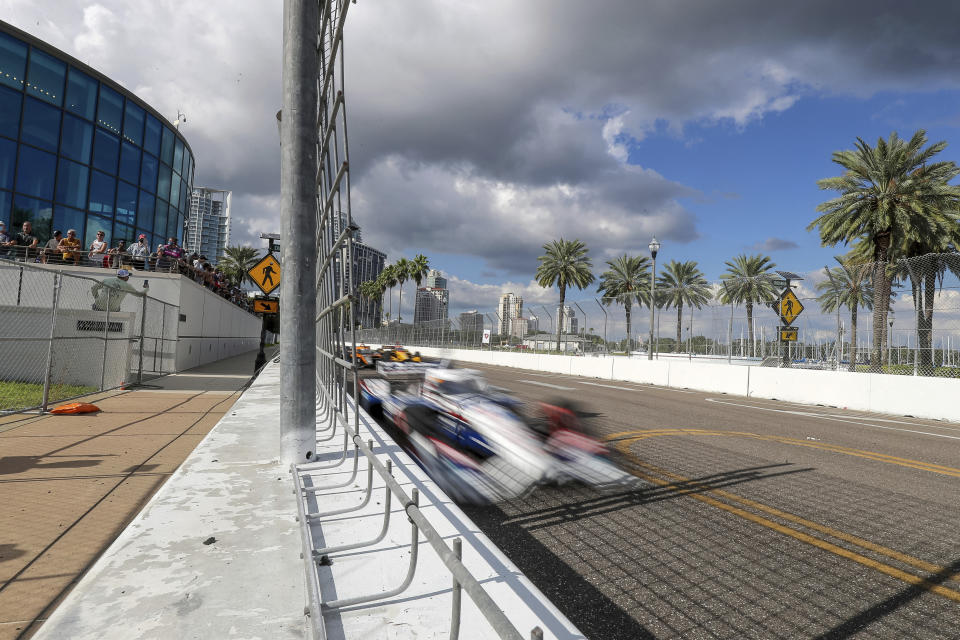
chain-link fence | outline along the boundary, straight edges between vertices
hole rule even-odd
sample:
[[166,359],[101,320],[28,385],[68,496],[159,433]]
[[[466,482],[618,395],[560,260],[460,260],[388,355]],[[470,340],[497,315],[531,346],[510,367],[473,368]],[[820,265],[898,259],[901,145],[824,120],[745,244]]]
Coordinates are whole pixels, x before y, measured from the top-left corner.
[[[654,312],[652,349],[654,357],[711,360],[740,364],[947,377],[960,377],[960,253],[939,253],[881,263],[843,263],[800,275],[790,281],[797,302],[778,302],[786,287],[781,276],[771,271],[750,277],[726,278],[712,284],[705,280],[669,287],[658,280]],[[646,354],[650,348],[650,307],[636,302],[631,306],[630,342],[626,339],[626,310],[619,301],[600,298],[568,300],[561,315],[555,305],[527,305],[521,318],[502,318],[498,310],[471,312],[448,319],[408,325],[395,324],[361,331],[357,336],[364,343],[475,349],[500,349],[557,353],[557,326],[563,318],[559,352],[588,355],[604,352]],[[795,340],[781,341],[780,327],[796,327]],[[799,312],[789,324],[782,321],[780,311]],[[637,297],[649,300],[649,284]]]
[[0,414],[39,408],[45,411],[51,403],[97,391],[102,391],[174,371],[179,307],[150,297],[145,289],[138,290],[117,278],[97,279],[74,275],[30,264],[0,260]]

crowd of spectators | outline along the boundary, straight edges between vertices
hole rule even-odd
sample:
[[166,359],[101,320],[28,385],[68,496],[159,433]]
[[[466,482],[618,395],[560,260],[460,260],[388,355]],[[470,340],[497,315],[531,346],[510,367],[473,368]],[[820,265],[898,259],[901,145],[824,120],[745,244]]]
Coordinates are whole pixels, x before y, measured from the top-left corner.
[[5,223],[0,220],[0,259],[7,259],[48,264],[57,264],[115,269],[131,268],[136,270],[169,273],[178,273],[238,305],[249,309],[251,305],[246,295],[239,287],[232,285],[221,269],[213,266],[206,256],[195,253],[188,255],[179,244],[176,237],[170,237],[166,244],[159,244],[152,252],[145,235],[141,234],[136,242],[128,247],[125,240],[118,241],[116,246],[111,248],[105,240],[105,231],[98,231],[90,246],[84,249],[74,229],[69,229],[65,237],[60,230],[55,230],[51,238],[41,247],[29,221],[23,223],[20,232],[12,236],[7,232]]

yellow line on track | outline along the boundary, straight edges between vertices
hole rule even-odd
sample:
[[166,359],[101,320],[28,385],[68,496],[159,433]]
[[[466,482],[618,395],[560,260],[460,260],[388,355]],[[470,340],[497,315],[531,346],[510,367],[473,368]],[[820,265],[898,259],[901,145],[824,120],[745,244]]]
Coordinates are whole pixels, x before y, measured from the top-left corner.
[[[640,471],[634,472],[637,476],[660,486],[673,489],[680,493],[787,536],[850,560],[927,591],[960,603],[960,592],[954,590],[839,546],[703,494],[690,492],[682,487],[677,487],[677,482],[689,483],[692,487],[745,504],[801,525],[901,561],[927,572],[937,574],[942,572],[943,568],[830,528],[732,494],[652,466],[642,462],[630,452],[630,447],[636,440],[615,442],[615,447],[636,465],[673,479],[669,481]],[[957,574],[946,579],[957,579]]]

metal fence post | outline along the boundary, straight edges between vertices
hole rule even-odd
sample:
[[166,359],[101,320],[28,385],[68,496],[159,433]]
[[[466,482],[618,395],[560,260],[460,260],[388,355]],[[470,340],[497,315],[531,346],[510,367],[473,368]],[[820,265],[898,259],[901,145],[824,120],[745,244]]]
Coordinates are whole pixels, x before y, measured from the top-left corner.
[[54,283],[52,303],[51,322],[46,363],[41,411],[41,413],[46,412],[49,404],[49,393],[51,384],[52,372],[53,346],[55,335],[57,314],[62,277],[62,272],[57,272],[54,276]]
[[149,289],[149,282],[144,279],[143,286],[144,290],[142,302],[140,329],[139,359],[138,370],[138,384],[142,384],[143,376],[143,363],[145,344],[145,323],[147,304],[147,292]]
[[107,295],[103,339],[103,351],[101,373],[100,391],[105,390],[105,374],[107,363],[108,337],[110,314],[110,305],[112,294],[112,289],[107,286]]

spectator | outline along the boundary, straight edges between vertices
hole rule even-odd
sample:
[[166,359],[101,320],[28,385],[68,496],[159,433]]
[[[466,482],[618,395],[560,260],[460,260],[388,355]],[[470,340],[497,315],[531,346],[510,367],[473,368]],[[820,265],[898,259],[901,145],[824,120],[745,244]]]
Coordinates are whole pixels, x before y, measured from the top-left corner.
[[140,234],[137,242],[131,246],[129,252],[131,259],[132,266],[141,270],[149,270],[149,247],[144,234]]
[[63,238],[61,231],[55,230],[53,233],[53,237],[48,240],[42,251],[40,256],[43,263],[52,263],[56,264],[61,262],[59,254],[60,250],[59,246]]
[[180,261],[184,256],[182,248],[178,246],[178,241],[176,237],[170,237],[167,244],[162,246],[162,256],[167,262],[167,270],[171,272],[176,271]]
[[163,244],[158,244],[156,250],[152,255],[153,261],[153,270],[160,271],[164,270],[167,261],[163,257]]
[[25,260],[29,259],[32,249],[36,248],[38,244],[38,238],[33,233],[31,221],[25,221],[22,225],[22,230],[15,238],[15,245],[17,248],[17,255]]
[[103,230],[96,233],[96,239],[90,244],[88,258],[92,266],[100,267],[102,268],[106,267],[106,254],[108,246],[104,239],[106,234]]
[[117,269],[124,267],[123,263],[128,254],[126,246],[125,240],[120,240],[117,247],[109,250],[109,255],[110,267]]
[[59,246],[62,252],[62,256],[63,262],[73,261],[74,265],[78,265],[81,253],[80,250],[81,245],[80,240],[76,237],[77,233],[75,229],[69,229],[67,233],[67,237],[62,239]]
[[128,283],[131,273],[125,269],[119,269],[114,277],[109,277],[91,286],[91,293],[95,299],[92,306],[92,310],[103,311],[108,309],[112,312],[120,311],[123,299],[129,293],[142,297],[147,292],[138,290]]
[[3,221],[0,221],[0,258],[11,258],[11,247],[15,245],[15,241],[7,234],[6,225]]

